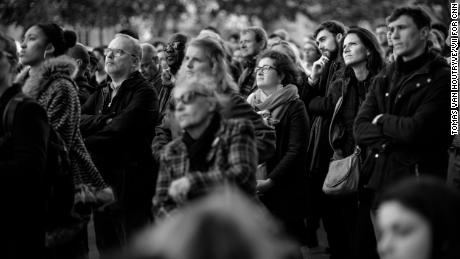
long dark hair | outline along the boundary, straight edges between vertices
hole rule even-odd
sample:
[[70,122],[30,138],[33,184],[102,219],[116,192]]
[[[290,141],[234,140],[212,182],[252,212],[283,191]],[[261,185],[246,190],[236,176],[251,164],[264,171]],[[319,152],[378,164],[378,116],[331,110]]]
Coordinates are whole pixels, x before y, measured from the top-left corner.
[[380,72],[384,65],[384,61],[382,57],[380,48],[377,40],[373,33],[368,30],[361,27],[354,26],[350,28],[342,38],[340,46],[340,57],[343,53],[343,42],[346,37],[351,34],[356,34],[370,54],[367,58],[367,64],[366,66],[369,71],[369,75],[373,76]]

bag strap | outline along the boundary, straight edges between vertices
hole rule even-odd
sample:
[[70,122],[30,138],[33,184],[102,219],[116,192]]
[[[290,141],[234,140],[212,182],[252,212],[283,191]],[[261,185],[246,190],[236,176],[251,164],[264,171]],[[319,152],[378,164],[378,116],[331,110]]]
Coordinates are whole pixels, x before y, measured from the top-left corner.
[[15,94],[8,102],[4,110],[2,118],[2,123],[5,134],[11,134],[12,129],[13,127],[14,117],[18,104],[23,101],[26,97],[22,92],[18,92],[20,93]]

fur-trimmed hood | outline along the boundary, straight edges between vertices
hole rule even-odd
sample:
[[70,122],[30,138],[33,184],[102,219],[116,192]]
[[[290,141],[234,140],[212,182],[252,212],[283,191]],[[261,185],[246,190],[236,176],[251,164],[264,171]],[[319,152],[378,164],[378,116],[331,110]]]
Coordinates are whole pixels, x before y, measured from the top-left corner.
[[31,96],[32,97],[37,98],[40,94],[47,87],[51,84],[47,83],[57,77],[69,77],[74,79],[76,75],[78,66],[76,62],[72,58],[65,55],[60,56],[55,58],[47,59],[41,66],[37,73],[33,74],[30,74],[30,67],[27,67],[20,72],[16,78],[15,82],[22,85],[23,92]]

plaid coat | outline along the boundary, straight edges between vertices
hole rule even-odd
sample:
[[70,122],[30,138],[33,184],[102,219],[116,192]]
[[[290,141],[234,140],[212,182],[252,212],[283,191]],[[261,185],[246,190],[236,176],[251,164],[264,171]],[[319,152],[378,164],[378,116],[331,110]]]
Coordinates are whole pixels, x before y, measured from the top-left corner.
[[173,210],[178,206],[168,194],[168,190],[171,183],[175,180],[185,176],[190,181],[191,187],[187,197],[192,197],[198,194],[206,193],[214,187],[225,182],[234,183],[247,193],[254,195],[256,182],[255,177],[257,158],[256,144],[253,127],[250,121],[239,119],[232,119],[228,120],[223,120],[212,144],[210,151],[206,155],[207,161],[211,163],[211,170],[204,172],[189,172],[189,160],[186,147],[182,138],[178,138],[169,143],[165,148],[160,158],[160,169],[156,189],[156,193],[153,199],[154,210],[157,215]]

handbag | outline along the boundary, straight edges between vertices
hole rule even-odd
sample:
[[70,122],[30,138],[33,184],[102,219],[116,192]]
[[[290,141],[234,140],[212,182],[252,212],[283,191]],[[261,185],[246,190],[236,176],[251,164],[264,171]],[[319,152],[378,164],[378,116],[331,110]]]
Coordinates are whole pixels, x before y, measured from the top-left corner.
[[332,195],[345,195],[357,192],[359,183],[361,165],[360,156],[361,149],[356,145],[355,151],[351,155],[341,159],[331,161],[322,189],[325,194]]

